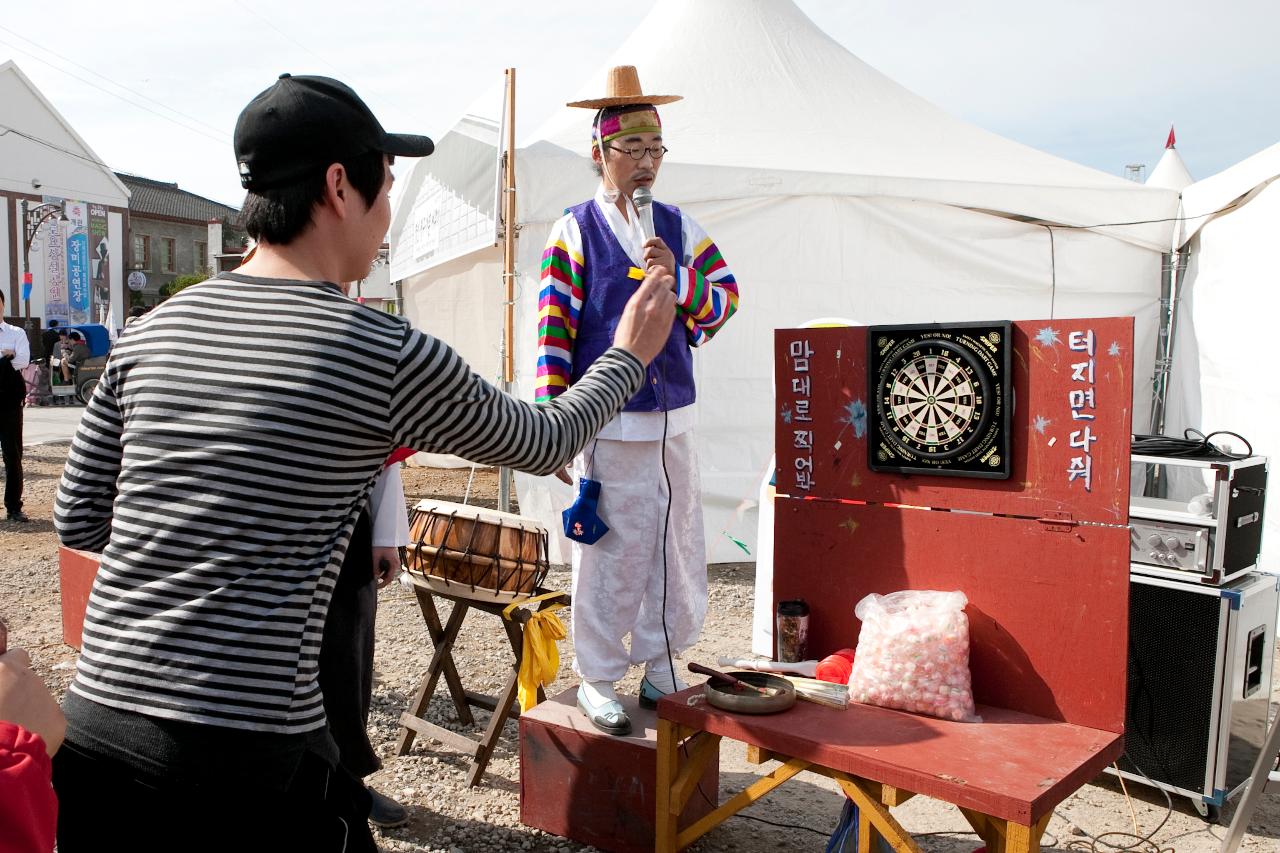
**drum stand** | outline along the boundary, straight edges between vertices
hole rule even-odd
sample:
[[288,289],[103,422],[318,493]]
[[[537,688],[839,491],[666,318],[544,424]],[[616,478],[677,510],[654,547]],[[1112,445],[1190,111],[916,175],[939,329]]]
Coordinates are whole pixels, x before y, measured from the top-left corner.
[[[478,786],[507,719],[518,719],[520,712],[516,700],[523,645],[524,626],[531,614],[529,610],[516,608],[509,619],[503,617],[503,610],[513,602],[495,602],[473,599],[462,594],[452,595],[429,587],[415,575],[408,573],[434,648],[430,664],[408,710],[400,716],[401,729],[397,744],[397,755],[407,755],[418,733],[472,757],[467,781],[470,787]],[[492,615],[501,621],[514,655],[514,663],[499,695],[495,697],[477,693],[464,688],[452,656],[453,646],[469,609],[475,609]],[[424,715],[435,693],[441,675],[443,675],[461,723],[468,726],[476,724],[470,709],[476,707],[491,711],[492,716],[484,733],[478,740],[446,729],[427,720]],[[454,603],[448,621],[442,625],[435,603],[435,596]],[[537,610],[571,602],[569,594],[561,591],[557,596],[539,602]],[[548,590],[538,589],[527,598],[545,594]],[[539,687],[538,702],[545,700],[544,691]]]

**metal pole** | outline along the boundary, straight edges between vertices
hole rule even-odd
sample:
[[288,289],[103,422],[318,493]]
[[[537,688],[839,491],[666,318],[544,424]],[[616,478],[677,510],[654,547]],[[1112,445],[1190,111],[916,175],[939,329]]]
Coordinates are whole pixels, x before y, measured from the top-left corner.
[[[1176,249],[1162,255],[1160,314],[1160,327],[1158,331],[1157,349],[1152,387],[1152,401],[1150,431],[1152,435],[1164,435],[1167,418],[1167,399],[1173,363],[1173,357],[1181,294],[1180,289],[1188,258],[1188,250]],[[1168,485],[1162,475],[1162,465],[1148,465],[1145,495],[1152,497],[1165,497]]]
[[1179,311],[1181,282],[1187,265],[1188,255],[1184,249],[1162,254],[1162,290],[1160,304],[1160,317],[1161,325],[1158,334],[1151,416],[1151,433],[1157,435],[1162,435],[1166,424],[1167,398],[1173,363],[1173,357]]
[[[506,132],[503,178],[503,202],[502,206],[503,232],[504,327],[502,341],[503,391],[512,393],[514,378],[514,306],[515,294],[517,218],[515,160],[515,95],[516,69],[509,67],[506,71],[505,125]],[[505,467],[499,467],[499,510],[511,512],[512,470]]]
[[[21,280],[22,284],[26,284],[29,277],[33,280],[31,275],[29,258],[32,240],[29,230],[28,213],[28,202],[25,198],[20,201],[22,231],[23,235],[23,274]],[[29,320],[30,316],[29,295],[24,300],[24,317]],[[20,290],[20,294],[24,291]]]
[[[33,212],[40,214],[33,224],[30,220],[31,211],[27,199],[22,199],[20,203],[21,214],[20,214],[23,238],[23,285],[31,284],[33,280],[31,273],[29,255],[36,235],[44,223],[55,215],[61,213],[61,220],[66,221],[65,207],[47,203],[37,206]],[[24,299],[24,311],[27,329],[31,329],[30,298],[28,293]]]

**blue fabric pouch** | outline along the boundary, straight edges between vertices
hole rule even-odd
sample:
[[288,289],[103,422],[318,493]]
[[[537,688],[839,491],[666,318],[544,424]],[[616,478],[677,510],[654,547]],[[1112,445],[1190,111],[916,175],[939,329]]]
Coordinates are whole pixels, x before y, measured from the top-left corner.
[[565,537],[585,545],[594,544],[608,532],[610,528],[598,517],[598,505],[601,489],[601,482],[592,479],[579,478],[578,493],[572,505],[562,512],[563,526]]

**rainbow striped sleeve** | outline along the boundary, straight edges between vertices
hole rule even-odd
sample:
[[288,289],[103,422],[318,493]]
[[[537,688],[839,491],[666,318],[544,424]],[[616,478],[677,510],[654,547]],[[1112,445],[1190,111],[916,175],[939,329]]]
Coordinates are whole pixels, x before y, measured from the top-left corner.
[[718,248],[694,220],[682,213],[684,246],[691,247],[677,272],[677,307],[687,328],[689,342],[693,346],[700,346],[712,338],[737,310],[739,294],[735,279]]
[[572,369],[572,351],[582,305],[584,268],[580,236],[573,215],[568,215],[555,224],[542,258],[538,326],[537,361],[537,377],[535,387],[535,401],[542,402],[553,399],[568,387]]

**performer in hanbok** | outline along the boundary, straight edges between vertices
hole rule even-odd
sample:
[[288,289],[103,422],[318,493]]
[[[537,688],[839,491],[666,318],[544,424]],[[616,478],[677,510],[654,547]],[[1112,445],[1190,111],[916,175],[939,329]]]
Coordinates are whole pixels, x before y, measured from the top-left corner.
[[710,341],[737,309],[738,285],[715,244],[692,218],[675,207],[653,201],[654,238],[646,240],[632,197],[638,186],[652,189],[666,152],[657,106],[681,99],[643,93],[634,66],[613,68],[606,97],[568,104],[593,110],[591,157],[601,181],[594,198],[572,208],[553,227],[543,258],[540,301],[537,401],[549,401],[575,382],[609,346],[623,306],[649,268],[660,266],[674,274],[678,311],[666,347],[650,366],[643,387],[583,451],[560,479],[580,484],[579,512],[590,512],[585,529],[581,517],[565,527],[573,543],[573,637],[576,670],[581,678],[577,703],[596,727],[610,734],[627,734],[632,725],[613,688],[633,664],[645,666],[640,703],[651,708],[660,696],[684,688],[670,660],[698,640],[704,619],[707,599],[706,562],[698,466],[693,435],[695,390],[692,349]]

